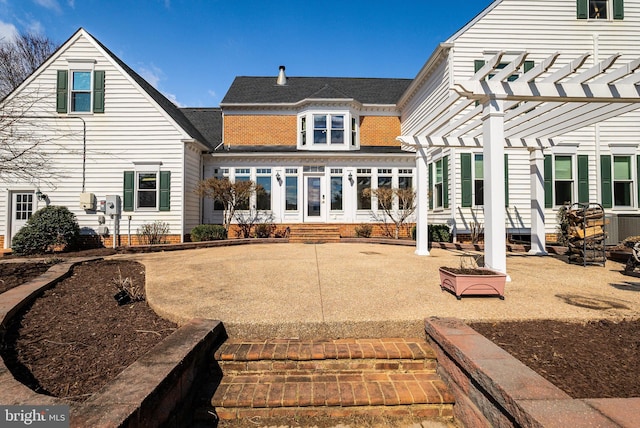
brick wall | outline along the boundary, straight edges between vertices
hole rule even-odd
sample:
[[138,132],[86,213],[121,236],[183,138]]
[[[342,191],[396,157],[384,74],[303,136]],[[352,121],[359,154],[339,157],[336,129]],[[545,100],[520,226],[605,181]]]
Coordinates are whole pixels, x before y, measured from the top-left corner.
[[399,142],[395,139],[400,135],[400,117],[395,117],[366,116],[361,118],[360,129],[360,142],[361,146],[398,146]]
[[[297,115],[284,116],[278,115],[232,115],[224,117],[224,141],[226,145],[286,145],[295,146],[297,142]],[[400,119],[396,117],[365,116],[360,118],[360,142],[362,146],[397,146],[396,137],[400,135]]]
[[297,116],[293,115],[289,116],[273,115],[233,115],[224,117],[224,131],[223,140],[226,145],[290,145],[295,146],[297,143]]

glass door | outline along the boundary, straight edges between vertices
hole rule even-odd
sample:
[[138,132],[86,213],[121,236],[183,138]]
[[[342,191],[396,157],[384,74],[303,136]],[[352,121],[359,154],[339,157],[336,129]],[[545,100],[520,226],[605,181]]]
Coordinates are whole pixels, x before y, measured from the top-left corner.
[[318,222],[324,221],[325,201],[325,196],[323,186],[323,177],[317,176],[307,176],[305,179],[306,184],[305,201],[305,221]]

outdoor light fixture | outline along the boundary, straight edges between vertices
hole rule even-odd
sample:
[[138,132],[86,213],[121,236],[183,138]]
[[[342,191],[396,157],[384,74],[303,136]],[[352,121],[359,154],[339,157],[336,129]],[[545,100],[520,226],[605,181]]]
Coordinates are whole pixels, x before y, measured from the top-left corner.
[[276,178],[279,184],[282,184],[282,181],[281,176],[279,172],[276,173]]
[[348,177],[349,182],[353,185],[353,177],[352,172],[349,172]]
[[35,194],[38,200],[40,201],[44,201],[47,199],[47,195],[40,191],[38,188]]

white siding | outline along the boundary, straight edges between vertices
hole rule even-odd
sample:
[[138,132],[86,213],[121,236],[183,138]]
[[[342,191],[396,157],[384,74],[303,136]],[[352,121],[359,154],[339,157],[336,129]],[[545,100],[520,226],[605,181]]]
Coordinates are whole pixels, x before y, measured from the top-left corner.
[[185,161],[184,159],[185,171],[184,202],[184,213],[185,219],[184,234],[190,233],[191,229],[201,223],[201,215],[202,209],[201,205],[202,199],[195,192],[198,183],[202,176],[202,157],[200,149],[189,144],[185,146]]
[[[624,63],[640,57],[640,1],[625,1],[625,20],[577,20],[575,0],[503,0],[446,42],[453,46],[449,52],[449,64],[441,63],[431,69],[430,74],[419,90],[403,106],[402,127],[403,135],[419,135],[426,124],[424,118],[444,100],[451,81],[466,80],[474,74],[474,60],[487,60],[499,51],[506,51],[505,60],[513,59],[518,52],[529,51],[528,59],[537,63],[558,51],[562,55],[551,72],[584,53],[592,54],[583,67],[588,68],[596,62],[617,53],[622,54]],[[579,148],[573,154],[587,154],[589,158],[590,202],[599,202],[599,154],[611,154],[610,145],[623,144],[638,144],[640,140],[640,111],[636,111],[562,136],[559,140]],[[530,196],[529,153],[525,150],[506,150],[509,157],[509,205],[506,209],[506,228],[513,233],[527,233],[530,226]],[[441,223],[453,219],[461,232],[466,231],[473,209],[461,207],[460,152],[465,150],[449,150],[451,172],[457,176],[450,182],[451,210],[430,211],[429,223]],[[557,208],[545,210],[547,233],[555,232]],[[545,154],[560,153],[566,148],[545,149]],[[436,154],[439,148],[428,151],[430,157]],[[448,76],[448,66],[454,75]],[[638,193],[634,187],[634,199]]]
[[[69,59],[76,60],[82,59],[95,61],[94,69],[105,71],[105,114],[76,114],[86,121],[86,164],[85,191],[94,193],[101,200],[107,195],[123,195],[123,170],[135,170],[135,162],[158,162],[162,171],[171,171],[171,210],[166,212],[154,211],[123,212],[121,233],[127,233],[129,214],[132,234],[143,224],[159,220],[169,223],[171,234],[182,234],[182,218],[184,198],[183,149],[183,140],[190,137],[143,91],[81,31],[76,40],[71,42],[40,71],[27,82],[26,90],[37,90],[39,94],[46,94],[34,107],[31,114],[47,115],[52,116],[52,120],[42,120],[42,136],[53,132],[57,138],[39,149],[49,153],[51,169],[57,172],[56,176],[44,175],[33,183],[5,183],[4,187],[14,188],[23,186],[32,189],[38,187],[49,196],[51,205],[63,205],[74,211],[82,228],[98,229],[98,213],[87,213],[79,208],[79,195],[82,190],[82,164],[83,152],[82,121],[75,119],[64,119],[72,115],[56,114],[55,93],[57,71],[70,69]],[[0,192],[0,233],[6,234],[6,192]],[[113,232],[113,222],[107,218],[107,226]],[[193,211],[193,201],[189,209]]]

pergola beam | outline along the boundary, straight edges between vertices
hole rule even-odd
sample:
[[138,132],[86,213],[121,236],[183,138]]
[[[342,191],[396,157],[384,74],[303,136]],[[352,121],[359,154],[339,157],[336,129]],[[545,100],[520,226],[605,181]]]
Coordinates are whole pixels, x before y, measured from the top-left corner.
[[[590,53],[581,55],[556,70],[552,70],[560,55],[554,53],[512,82],[508,80],[522,65],[527,57],[527,52],[523,52],[507,66],[498,68],[505,52],[499,52],[490,59],[470,79],[454,83],[449,96],[420,121],[426,125],[414,135],[397,137],[403,149],[417,153],[417,166],[420,170],[418,185],[425,185],[425,168],[428,148],[483,148],[485,163],[485,259],[487,266],[506,272],[504,209],[504,195],[502,188],[504,170],[503,155],[505,148],[526,148],[530,150],[532,200],[532,242],[536,243],[535,253],[544,254],[544,228],[543,158],[540,150],[558,143],[552,138],[640,108],[640,57],[610,71],[621,55],[615,54],[580,72]],[[423,196],[417,214],[421,224],[425,223],[427,207]],[[426,248],[425,235],[421,235],[419,250]]]

